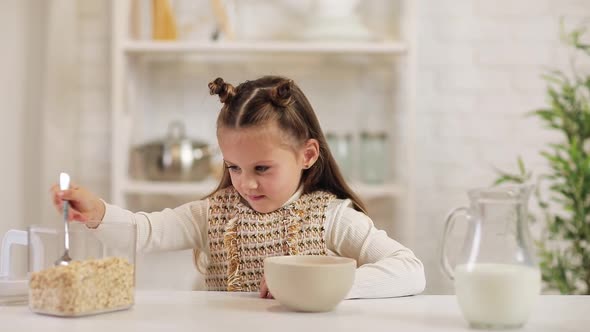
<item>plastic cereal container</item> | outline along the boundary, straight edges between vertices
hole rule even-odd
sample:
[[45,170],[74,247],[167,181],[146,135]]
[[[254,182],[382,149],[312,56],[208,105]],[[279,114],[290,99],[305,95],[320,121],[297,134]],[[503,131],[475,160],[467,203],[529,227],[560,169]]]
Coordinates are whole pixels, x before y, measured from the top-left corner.
[[64,252],[64,231],[35,226],[29,227],[29,309],[36,313],[72,317],[96,314],[131,308],[134,304],[136,229],[135,225],[120,223],[102,223],[94,230],[81,223],[72,222],[69,227],[70,253],[72,260],[68,266],[55,266],[55,262]]

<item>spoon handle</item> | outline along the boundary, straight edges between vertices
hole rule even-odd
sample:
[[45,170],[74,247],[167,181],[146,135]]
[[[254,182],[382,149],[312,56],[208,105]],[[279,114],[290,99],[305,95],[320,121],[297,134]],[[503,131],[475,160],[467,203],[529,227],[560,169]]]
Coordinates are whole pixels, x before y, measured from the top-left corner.
[[63,215],[65,227],[65,248],[66,252],[69,251],[69,226],[68,215],[69,205],[68,201],[64,201],[63,206]]

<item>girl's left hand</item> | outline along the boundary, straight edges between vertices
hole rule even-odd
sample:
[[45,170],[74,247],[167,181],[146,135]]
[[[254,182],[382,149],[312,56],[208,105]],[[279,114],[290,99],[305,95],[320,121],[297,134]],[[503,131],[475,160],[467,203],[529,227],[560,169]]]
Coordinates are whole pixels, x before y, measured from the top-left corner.
[[259,295],[261,299],[262,298],[274,299],[274,298],[270,292],[267,285],[266,284],[264,276],[263,275],[260,285],[260,291]]

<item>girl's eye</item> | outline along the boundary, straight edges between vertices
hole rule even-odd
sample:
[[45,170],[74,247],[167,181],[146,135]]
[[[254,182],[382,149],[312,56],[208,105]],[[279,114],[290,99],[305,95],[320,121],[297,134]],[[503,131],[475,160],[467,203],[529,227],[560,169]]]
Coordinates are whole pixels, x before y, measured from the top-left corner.
[[266,171],[270,168],[267,166],[256,166],[255,169],[256,171],[261,173]]
[[229,171],[230,172],[238,172],[240,170],[238,166],[230,165],[226,165],[226,167]]

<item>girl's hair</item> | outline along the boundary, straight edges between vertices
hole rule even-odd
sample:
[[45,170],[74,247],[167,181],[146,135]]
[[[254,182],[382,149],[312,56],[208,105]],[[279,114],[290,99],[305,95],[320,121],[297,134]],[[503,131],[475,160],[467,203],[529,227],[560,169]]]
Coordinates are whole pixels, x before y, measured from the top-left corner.
[[[309,169],[305,169],[302,175],[303,193],[308,193],[320,190],[331,192],[341,199],[351,199],[354,208],[366,213],[365,205],[346,183],[330,151],[326,140],[312,106],[301,90],[292,80],[277,76],[265,76],[253,81],[247,81],[235,87],[225,82],[221,77],[209,83],[210,95],[217,94],[223,104],[217,120],[217,128],[249,128],[275,122],[279,125],[280,130],[295,143],[297,147],[302,146],[308,139],[316,139],[319,144],[319,158]],[[231,180],[228,169],[224,167],[223,175],[218,186],[215,191],[231,186]]]

